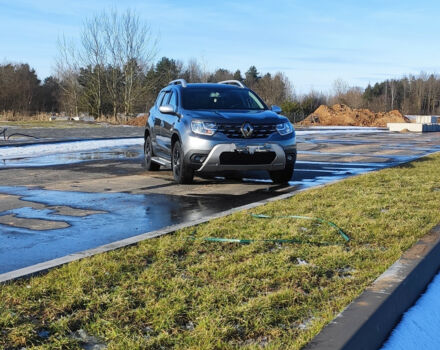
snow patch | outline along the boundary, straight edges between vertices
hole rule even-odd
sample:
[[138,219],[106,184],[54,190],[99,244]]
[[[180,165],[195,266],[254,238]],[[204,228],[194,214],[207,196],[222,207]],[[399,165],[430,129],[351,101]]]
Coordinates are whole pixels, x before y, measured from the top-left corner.
[[356,134],[373,133],[381,133],[388,132],[388,130],[383,128],[369,127],[364,127],[342,126],[314,126],[316,127],[311,127],[306,130],[295,130],[296,135],[301,136],[301,135],[322,134],[332,134],[341,133],[348,134],[352,133]]
[[436,350],[440,349],[440,338],[439,334],[440,324],[440,274],[438,274],[428,287],[426,291],[419,299],[414,306],[409,309],[404,315],[401,321],[393,331],[390,337],[381,350],[399,350],[403,349],[408,350],[416,349],[431,350]]
[[94,150],[107,147],[119,147],[137,145],[143,145],[144,141],[143,138],[127,138],[125,139],[97,140],[83,141],[67,142],[44,144],[36,144],[21,146],[10,146],[0,147],[0,159],[28,158],[61,153],[72,153],[82,151]]

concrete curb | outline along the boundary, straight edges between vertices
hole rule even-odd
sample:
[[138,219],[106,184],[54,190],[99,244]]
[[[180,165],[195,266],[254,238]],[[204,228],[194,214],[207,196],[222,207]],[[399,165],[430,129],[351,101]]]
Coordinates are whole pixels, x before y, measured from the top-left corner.
[[402,314],[416,301],[438,271],[440,264],[440,223],[428,234],[421,239],[411,248],[404,253],[400,259],[396,262],[329,324],[303,349],[308,350],[319,350],[350,349],[365,350],[380,348],[400,319]]

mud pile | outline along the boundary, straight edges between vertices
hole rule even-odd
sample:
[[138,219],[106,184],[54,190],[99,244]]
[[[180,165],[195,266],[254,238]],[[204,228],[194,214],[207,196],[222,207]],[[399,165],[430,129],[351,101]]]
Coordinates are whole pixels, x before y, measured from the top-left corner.
[[136,126],[140,127],[144,127],[148,118],[148,114],[143,114],[135,118],[131,119],[126,122],[126,125]]
[[359,126],[382,127],[386,127],[386,123],[398,123],[409,122],[409,119],[403,116],[397,109],[389,112],[381,112],[375,113],[367,109],[354,109],[342,104],[336,104],[330,107],[325,105],[322,105],[301,122],[300,125],[309,126]]

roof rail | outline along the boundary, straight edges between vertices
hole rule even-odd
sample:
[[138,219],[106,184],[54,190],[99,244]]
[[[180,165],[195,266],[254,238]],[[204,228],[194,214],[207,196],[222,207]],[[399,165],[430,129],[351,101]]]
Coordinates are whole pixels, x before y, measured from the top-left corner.
[[227,80],[223,81],[217,83],[219,84],[227,84],[236,85],[242,88],[246,88],[246,86],[241,82],[237,80]]
[[187,85],[187,83],[185,79],[177,79],[172,81],[167,85],[174,85],[181,84],[184,89]]

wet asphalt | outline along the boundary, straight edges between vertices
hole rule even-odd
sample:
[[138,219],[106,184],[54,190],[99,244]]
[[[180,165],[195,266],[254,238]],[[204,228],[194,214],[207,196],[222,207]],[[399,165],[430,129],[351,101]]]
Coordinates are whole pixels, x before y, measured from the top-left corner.
[[[52,154],[38,157],[7,159],[0,164],[0,273],[6,272],[172,225],[188,221],[246,204],[366,172],[400,164],[440,150],[440,133],[390,133],[383,130],[356,131],[335,128],[322,130],[310,129],[298,130],[297,138],[299,154],[294,176],[288,186],[273,185],[265,172],[253,172],[217,177],[196,177],[193,185],[175,185],[170,171],[166,169],[156,172],[147,172],[141,167],[142,145],[106,147],[91,151]],[[32,134],[0,141],[0,161],[3,146],[12,147],[41,143],[91,139],[142,137],[143,128],[116,127],[112,128],[69,129],[30,129],[20,130],[20,134]]]

